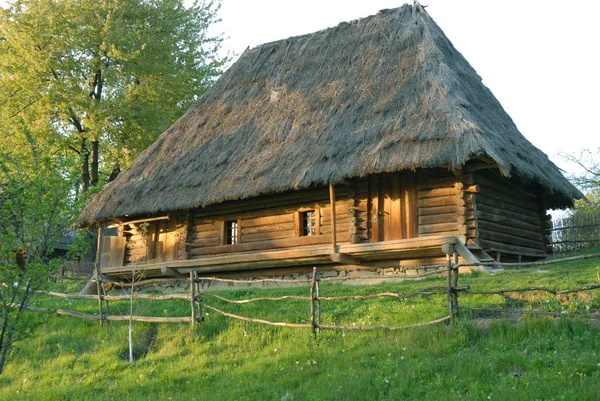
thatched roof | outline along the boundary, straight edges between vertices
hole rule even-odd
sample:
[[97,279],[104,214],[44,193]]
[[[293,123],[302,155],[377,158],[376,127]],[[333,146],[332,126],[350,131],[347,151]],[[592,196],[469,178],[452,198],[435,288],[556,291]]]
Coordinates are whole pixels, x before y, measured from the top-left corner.
[[339,182],[345,179],[377,173],[442,166],[458,169],[473,157],[484,156],[495,161],[503,175],[537,183],[556,200],[555,206],[566,206],[582,195],[563,176],[547,156],[526,140],[472,67],[453,46],[430,16],[417,4],[404,6],[314,33],[265,44],[246,51],[198,102],[134,161],[131,166],[92,200],[81,216],[82,223],[126,215],[152,214],[204,206],[230,200]]

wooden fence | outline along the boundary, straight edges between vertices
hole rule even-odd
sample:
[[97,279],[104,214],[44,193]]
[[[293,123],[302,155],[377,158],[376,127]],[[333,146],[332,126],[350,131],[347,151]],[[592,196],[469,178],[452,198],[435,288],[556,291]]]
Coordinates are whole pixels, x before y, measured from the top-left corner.
[[576,252],[589,248],[600,247],[600,213],[582,213],[564,218],[553,220],[553,227],[550,232],[550,243],[555,254],[564,254]]
[[[136,282],[118,282],[104,283],[112,286],[132,288],[132,295],[107,295],[102,291],[103,283],[94,280],[100,290],[98,295],[74,295],[51,292],[45,292],[51,296],[72,299],[98,300],[99,315],[93,315],[61,309],[55,310],[59,314],[97,321],[132,321],[167,323],[189,323],[194,324],[203,320],[202,310],[206,309],[232,319],[273,326],[299,328],[310,328],[315,335],[320,330],[374,330],[378,329],[397,330],[440,323],[451,320],[463,309],[479,313],[512,313],[546,315],[565,317],[582,317],[596,319],[600,319],[600,310],[592,310],[585,314],[554,312],[541,309],[537,310],[512,308],[478,308],[459,305],[459,295],[505,295],[509,293],[544,292],[557,296],[600,289],[600,284],[592,284],[570,289],[557,290],[549,287],[530,287],[502,289],[491,291],[478,291],[466,286],[459,286],[459,267],[464,266],[474,266],[458,262],[458,255],[449,245],[446,250],[447,254],[447,264],[422,274],[395,276],[322,277],[315,267],[311,279],[301,280],[275,279],[238,280],[209,277],[198,277],[195,272],[191,272],[189,279],[153,279]],[[353,300],[366,300],[385,297],[400,299],[431,295],[434,294],[446,294],[448,313],[436,319],[408,325],[394,326],[383,325],[359,326],[331,325],[322,323],[322,303],[326,301]],[[433,275],[446,275],[445,285],[424,288],[410,293],[399,293],[389,292],[366,295],[326,296],[321,295],[321,282],[329,282],[358,280],[380,279],[390,280],[396,278],[405,280],[426,278]],[[207,303],[203,300],[210,298],[216,299],[231,304],[246,304],[262,301],[304,300],[309,303],[308,313],[309,323],[274,322],[268,320],[248,317],[228,312]],[[217,294],[201,293],[201,283],[211,281],[248,285],[268,283],[290,283],[307,285],[308,295],[288,295],[277,297],[262,297],[239,300],[233,300]],[[190,316],[166,317],[115,315],[110,314],[109,301],[135,300],[146,299],[156,301],[178,299],[190,302]],[[134,294],[135,287],[165,283],[172,283],[176,281],[189,283],[189,293],[172,294],[168,295]],[[496,266],[513,267],[537,266],[593,257],[600,258],[600,253],[547,261],[513,264],[492,263]]]

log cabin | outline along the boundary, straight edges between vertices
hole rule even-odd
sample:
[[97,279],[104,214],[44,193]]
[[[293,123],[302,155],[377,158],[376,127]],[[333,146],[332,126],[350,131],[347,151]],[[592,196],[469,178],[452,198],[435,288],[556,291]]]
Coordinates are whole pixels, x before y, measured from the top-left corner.
[[430,266],[443,261],[442,245],[452,243],[466,261],[518,260],[542,258],[548,254],[549,209],[566,208],[582,196],[543,152],[532,145],[521,133],[482,80],[418,2],[320,31],[265,44],[245,51],[214,85],[116,179],[92,199],[79,218],[82,226],[98,225],[102,233],[99,257],[102,273],[110,277],[126,276],[134,265],[149,277],[186,275],[193,269],[201,275],[258,276],[306,272],[314,266],[333,271],[360,269],[402,272],[420,266]]

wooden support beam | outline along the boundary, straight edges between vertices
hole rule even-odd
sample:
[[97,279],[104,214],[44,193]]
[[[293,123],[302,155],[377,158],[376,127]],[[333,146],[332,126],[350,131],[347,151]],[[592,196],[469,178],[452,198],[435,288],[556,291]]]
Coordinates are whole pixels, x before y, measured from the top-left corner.
[[335,208],[336,203],[335,190],[333,184],[329,184],[330,203],[332,224],[332,247],[333,253],[337,253],[337,248],[336,227],[336,206]]
[[349,265],[360,265],[361,261],[358,259],[343,253],[332,253],[330,256],[332,262],[337,263]]
[[166,266],[162,266],[160,269],[162,275],[169,277],[182,278],[187,276],[180,274],[177,270],[170,268]]

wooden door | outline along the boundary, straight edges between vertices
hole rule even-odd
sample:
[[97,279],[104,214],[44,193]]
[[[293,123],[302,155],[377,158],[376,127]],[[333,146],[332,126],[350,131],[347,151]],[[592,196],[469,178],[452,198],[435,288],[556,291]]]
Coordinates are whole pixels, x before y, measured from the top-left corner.
[[370,234],[371,242],[376,242],[409,238],[418,237],[417,199],[414,175],[387,175],[385,176],[373,177],[370,181]]

